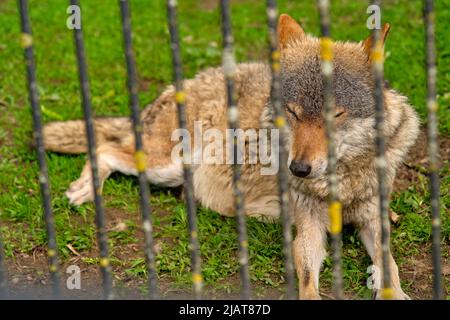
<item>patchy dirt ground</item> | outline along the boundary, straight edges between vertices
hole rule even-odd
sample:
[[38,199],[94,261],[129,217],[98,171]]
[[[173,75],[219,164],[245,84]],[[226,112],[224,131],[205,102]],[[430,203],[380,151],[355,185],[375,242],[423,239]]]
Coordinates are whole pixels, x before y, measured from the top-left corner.
[[[39,299],[52,297],[49,282],[47,262],[44,248],[35,248],[31,254],[21,253],[14,253],[14,259],[7,259],[7,265],[11,294],[13,298]],[[99,255],[96,248],[86,252],[80,253],[70,248],[74,256],[61,266],[61,276],[64,289],[68,275],[64,272],[68,266],[75,264],[81,268],[81,290],[71,290],[63,289],[62,297],[66,299],[99,299],[102,295],[100,270],[95,263],[88,263],[86,258],[94,259]],[[408,258],[411,263],[406,263],[402,269],[402,280],[414,281],[414,286],[410,289],[409,293],[413,299],[429,299],[432,295],[432,280],[431,247],[429,245],[422,247],[417,254]],[[395,191],[401,191],[418,182],[418,176],[424,173],[421,168],[427,164],[426,135],[423,129],[416,145],[407,160],[399,170],[395,184]],[[113,266],[115,297],[123,299],[144,299],[145,295],[142,290],[146,284],[144,278],[133,277],[128,275],[121,266]],[[166,275],[162,274],[159,278],[159,289],[162,296],[169,299],[175,299],[192,298],[189,288],[174,288],[171,281]],[[124,220],[134,220],[138,226],[141,221],[135,216],[131,216],[126,212],[115,209],[105,209],[108,232],[125,228]],[[124,261],[136,259],[142,256],[141,248],[144,236],[140,230],[137,234],[140,243],[115,246],[114,255],[120,260]],[[204,295],[214,299],[239,299],[239,278],[236,276],[226,280],[234,289],[230,292],[226,292],[207,287]],[[276,289],[259,284],[253,284],[254,297],[264,299],[283,299],[283,288]],[[442,138],[440,141],[441,159],[450,159],[450,138]],[[450,282],[450,261],[443,260],[443,274],[446,282]],[[169,244],[172,239],[155,239],[155,251],[160,250],[162,240]],[[325,300],[330,298],[329,289],[323,288],[322,295]],[[355,294],[348,292],[347,297],[352,298]],[[154,213],[164,215],[164,211]]]
[[[428,162],[427,149],[427,137],[425,129],[422,129],[415,145],[411,150],[409,155],[403,165],[399,168],[394,185],[394,191],[402,191],[406,189],[410,186],[418,183],[418,179],[419,175],[424,174],[426,169],[425,168]],[[440,159],[441,161],[450,159],[450,139],[447,137],[441,137],[439,141],[440,153]]]

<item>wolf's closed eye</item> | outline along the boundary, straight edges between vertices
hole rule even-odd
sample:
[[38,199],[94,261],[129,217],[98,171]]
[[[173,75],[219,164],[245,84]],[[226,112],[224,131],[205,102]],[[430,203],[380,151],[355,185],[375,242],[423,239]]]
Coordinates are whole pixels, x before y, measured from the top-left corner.
[[344,113],[344,111],[338,111],[335,115],[336,119],[337,118],[343,115]]
[[287,112],[294,116],[297,120],[300,120],[298,116],[292,109],[288,108],[286,108]]

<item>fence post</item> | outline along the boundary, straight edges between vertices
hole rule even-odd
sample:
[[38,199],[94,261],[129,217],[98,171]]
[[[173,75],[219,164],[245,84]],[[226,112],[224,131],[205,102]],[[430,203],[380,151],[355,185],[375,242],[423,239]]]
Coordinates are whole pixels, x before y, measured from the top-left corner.
[[[230,149],[234,157],[232,166],[233,174],[233,189],[236,218],[237,218],[239,259],[241,280],[242,284],[242,295],[243,299],[250,299],[251,293],[250,285],[248,245],[246,223],[243,194],[240,187],[241,165],[238,164],[238,148],[236,135],[234,138],[233,143]],[[229,2],[228,0],[221,0],[222,33],[223,35],[223,68],[226,84],[228,112],[228,128],[234,131],[239,128],[239,111],[236,103],[236,99],[234,91],[234,77],[236,66],[233,48],[233,38],[231,24]]]
[[39,166],[39,181],[45,220],[48,243],[48,247],[47,252],[49,268],[54,298],[59,298],[60,292],[59,284],[58,259],[56,237],[54,222],[54,218],[51,207],[50,185],[49,180],[42,131],[42,120],[40,106],[38,89],[37,87],[32,34],[30,21],[28,13],[28,0],[18,0],[19,7],[22,33],[21,38],[21,44],[24,50],[24,56],[26,64],[28,89],[33,121],[33,135],[35,143]]
[[[100,266],[103,278],[103,291],[105,299],[113,299],[112,288],[112,283],[111,268],[108,253],[108,242],[104,214],[102,198],[100,191],[101,187],[98,172],[96,149],[96,142],[94,124],[92,111],[90,90],[85,53],[82,29],[74,28],[74,38],[76,49],[76,53],[81,94],[84,119],[86,126],[86,130],[88,145],[88,153],[92,174],[96,221],[98,242],[100,254]],[[79,0],[70,0],[70,4],[80,7]]]
[[127,85],[129,93],[129,105],[131,114],[132,128],[135,139],[135,158],[138,174],[140,197],[140,206],[143,223],[144,241],[145,241],[144,250],[147,267],[148,276],[149,296],[152,300],[158,298],[157,274],[154,251],[153,250],[153,240],[151,216],[151,212],[149,204],[149,194],[150,194],[147,176],[146,177],[147,156],[144,150],[142,137],[143,129],[141,122],[139,104],[136,66],[132,43],[131,21],[129,4],[128,0],[119,0],[124,44],[124,49],[127,68]]
[[[201,273],[201,259],[198,238],[198,234],[196,210],[196,206],[194,196],[193,182],[191,166],[191,155],[188,151],[190,150],[190,141],[183,139],[183,154],[184,188],[186,195],[186,204],[188,216],[190,237],[191,264],[192,272],[193,288],[196,299],[200,299],[202,294],[203,279]],[[167,6],[170,37],[170,44],[172,56],[173,71],[173,75],[175,83],[176,95],[175,97],[177,105],[179,127],[182,129],[187,129],[185,103],[186,96],[183,85],[183,75],[181,59],[179,39],[177,23],[177,0],[167,0]]]
[[[384,121],[383,76],[384,52],[383,42],[381,38],[381,29],[373,28],[373,35],[371,58],[375,87],[374,95],[375,101],[375,120],[376,136],[375,140],[376,146],[376,157],[375,162],[377,173],[379,200],[380,219],[381,223],[382,261],[383,284],[382,293],[382,298],[387,300],[393,298],[393,292],[391,280],[389,254],[390,248],[390,223],[388,215],[388,191],[386,183],[386,167],[385,152]],[[374,0],[372,4],[381,8],[381,0]]]
[[272,74],[271,101],[272,107],[274,111],[274,123],[276,127],[280,132],[280,151],[279,155],[280,169],[278,175],[278,181],[280,204],[280,214],[282,222],[283,234],[283,248],[285,268],[286,286],[286,299],[295,299],[295,279],[292,248],[292,220],[290,214],[288,177],[289,175],[287,166],[288,152],[288,148],[286,145],[286,120],[281,100],[280,67],[280,52],[278,46],[277,24],[278,16],[278,12],[276,0],[267,0],[267,13],[269,33],[270,57],[270,62]]
[[424,5],[425,32],[426,38],[426,62],[427,84],[427,99],[428,121],[427,125],[428,135],[428,150],[429,164],[430,186],[432,221],[432,248],[433,270],[434,275],[433,282],[433,298],[439,300],[444,298],[441,271],[441,250],[440,246],[441,236],[440,231],[441,225],[439,195],[440,191],[439,182],[439,176],[438,153],[439,147],[437,142],[438,126],[437,112],[438,106],[436,95],[436,77],[437,73],[436,62],[435,39],[435,24],[434,0],[425,0]]
[[335,121],[335,106],[333,82],[333,43],[330,34],[330,23],[329,0],[318,0],[318,4],[321,27],[321,37],[320,42],[322,66],[321,68],[323,81],[324,113],[326,131],[328,155],[328,166],[327,170],[328,176],[329,199],[328,210],[330,222],[330,226],[333,267],[333,292],[336,299],[343,299],[343,285],[341,256],[342,244],[342,206],[339,200],[338,189],[338,184],[336,170]]

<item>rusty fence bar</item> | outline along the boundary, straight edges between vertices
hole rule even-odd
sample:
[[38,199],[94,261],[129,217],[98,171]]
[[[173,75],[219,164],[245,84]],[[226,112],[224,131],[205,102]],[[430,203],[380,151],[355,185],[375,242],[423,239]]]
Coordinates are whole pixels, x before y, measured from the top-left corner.
[[143,129],[140,118],[136,65],[132,45],[132,38],[130,9],[128,0],[119,0],[120,7],[125,56],[127,68],[127,85],[129,93],[129,105],[131,114],[132,128],[135,139],[135,158],[138,175],[140,195],[140,205],[143,223],[144,241],[145,241],[144,250],[147,267],[149,296],[152,299],[157,299],[159,295],[158,292],[158,283],[155,259],[153,248],[153,240],[151,216],[151,212],[149,202],[150,191],[146,174],[146,162],[147,156],[144,150],[142,137]]
[[343,283],[341,254],[342,246],[342,206],[339,200],[338,189],[338,184],[336,170],[335,121],[335,115],[336,111],[334,98],[333,79],[333,43],[330,36],[330,5],[328,0],[318,0],[317,2],[319,13],[321,28],[320,50],[322,63],[321,69],[322,73],[323,83],[324,113],[326,131],[328,155],[328,166],[327,170],[328,176],[329,200],[328,210],[330,222],[331,245],[332,249],[333,271],[333,292],[335,299],[343,299]]
[[[190,243],[191,261],[193,288],[196,299],[200,299],[202,294],[203,279],[201,273],[201,259],[198,238],[198,234],[196,210],[196,205],[194,195],[192,172],[190,163],[192,162],[191,155],[188,151],[190,148],[190,141],[183,139],[183,154],[184,188],[186,196],[186,204],[188,216],[190,237]],[[172,56],[173,74],[175,85],[179,126],[182,130],[187,128],[187,119],[185,107],[186,96],[183,85],[183,75],[179,39],[177,23],[177,0],[167,0],[167,7],[170,36],[170,44]]]
[[[233,144],[230,147],[230,151],[233,155],[233,163],[232,167],[233,173],[233,189],[235,205],[235,211],[237,220],[239,257],[242,294],[242,299],[250,299],[251,295],[249,268],[249,259],[247,233],[245,212],[243,194],[240,188],[240,183],[241,167],[238,163],[238,145],[236,136],[234,136]],[[223,68],[226,84],[228,111],[228,126],[233,131],[239,128],[239,111],[236,103],[236,99],[234,89],[234,77],[236,66],[234,57],[233,42],[229,4],[229,0],[221,0],[222,36],[223,34]]]
[[427,124],[428,136],[428,150],[429,164],[430,186],[432,221],[432,257],[434,278],[433,279],[433,299],[444,299],[441,271],[441,250],[440,246],[441,234],[440,232],[441,224],[439,198],[440,189],[439,184],[439,176],[438,153],[439,147],[437,142],[438,124],[437,114],[438,106],[436,94],[436,77],[437,73],[436,62],[435,39],[435,23],[434,0],[424,0],[424,7],[425,30],[426,42],[426,63],[427,85],[427,100],[428,120]]
[[[373,35],[371,58],[375,87],[374,95],[375,101],[375,120],[376,136],[375,140],[376,146],[376,156],[375,163],[377,172],[381,229],[382,259],[382,299],[393,299],[393,291],[391,281],[389,253],[390,251],[390,223],[388,213],[388,189],[386,183],[385,137],[384,136],[384,117],[383,76],[384,52],[383,41],[381,38],[381,30],[377,28],[373,28]],[[375,0],[371,3],[381,8],[381,0]]]
[[279,164],[280,162],[278,177],[280,205],[280,214],[282,222],[283,232],[283,248],[285,269],[286,287],[286,299],[294,299],[296,295],[295,292],[295,274],[293,262],[292,241],[292,220],[290,216],[288,174],[287,162],[288,156],[288,148],[286,144],[286,120],[281,101],[280,67],[280,52],[278,46],[278,37],[277,30],[278,10],[276,0],[267,0],[267,14],[269,33],[270,57],[270,63],[272,74],[271,102],[274,113],[274,121],[275,127],[280,131]]
[[29,99],[31,107],[33,123],[33,135],[35,142],[38,159],[39,169],[39,182],[44,213],[48,243],[48,247],[47,251],[49,268],[51,279],[53,294],[55,298],[59,298],[60,292],[59,284],[58,259],[54,218],[51,207],[50,184],[49,186],[48,170],[45,155],[44,144],[42,132],[42,121],[38,90],[36,80],[36,76],[34,56],[32,31],[28,11],[28,0],[18,0],[20,14],[21,26],[21,44],[24,49],[24,55],[26,64]]
[[[96,142],[92,108],[91,103],[91,98],[85,53],[82,29],[74,28],[74,38],[76,49],[76,53],[81,94],[82,102],[88,145],[88,154],[91,170],[93,185],[97,232],[98,242],[100,254],[100,266],[103,278],[103,293],[105,299],[112,299],[112,278],[110,262],[108,255],[108,242],[104,214],[101,192],[101,187],[98,170],[96,150]],[[80,7],[79,0],[70,0],[70,4]]]

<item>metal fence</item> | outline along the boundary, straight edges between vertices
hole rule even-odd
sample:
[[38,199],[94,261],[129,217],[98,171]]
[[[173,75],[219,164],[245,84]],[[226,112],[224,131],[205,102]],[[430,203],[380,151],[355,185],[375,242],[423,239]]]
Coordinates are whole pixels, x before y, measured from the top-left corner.
[[[342,216],[337,185],[334,134],[334,102],[332,77],[333,49],[330,31],[329,0],[318,0],[317,4],[321,25],[321,53],[324,90],[324,113],[328,145],[329,213],[333,258],[333,294],[336,299],[343,299],[343,283],[341,255],[341,244]],[[130,114],[135,141],[135,158],[140,190],[140,205],[145,241],[143,252],[147,264],[149,296],[150,300],[159,298],[149,201],[150,193],[145,171],[146,165],[146,155],[143,149],[142,129],[138,99],[137,75],[133,51],[129,4],[127,0],[119,0],[128,80]],[[29,17],[27,0],[18,0],[21,21],[22,37],[27,74],[29,97],[33,119],[33,135],[35,140],[39,166],[39,180],[48,241],[48,263],[54,297],[60,298],[60,284],[58,253],[50,195],[50,186],[43,142],[41,112],[37,88],[31,26]],[[424,12],[426,35],[426,54],[429,164],[432,217],[432,249],[434,274],[434,299],[443,299],[441,272],[439,191],[437,131],[436,68],[433,0],[424,0]],[[74,37],[83,110],[87,136],[89,161],[92,172],[98,243],[100,251],[100,268],[102,272],[104,299],[113,299],[112,276],[108,253],[108,245],[95,149],[96,143],[89,84],[82,29],[74,28]],[[380,214],[382,225],[383,269],[383,299],[392,299],[392,292],[388,258],[389,240],[388,197],[385,176],[385,141],[383,135],[383,49],[379,29],[374,29],[372,41],[372,60],[375,85],[377,145],[376,160],[379,188]],[[281,145],[279,157],[281,166],[278,174],[286,284],[286,299],[297,298],[292,253],[292,224],[289,213],[288,187],[287,156],[286,148]],[[271,99],[275,126],[279,129],[282,143],[286,122],[281,101],[280,70],[280,54],[276,30],[278,14],[276,0],[267,0],[267,18],[269,31],[270,63],[272,74]],[[240,167],[237,163],[237,140],[231,145],[235,159],[233,167],[233,184],[234,202],[237,221],[238,245],[242,293],[242,298],[251,299],[251,290],[249,270],[249,254],[244,210],[245,200],[239,186]],[[223,46],[223,66],[227,96],[229,129],[239,128],[239,117],[233,82],[235,67],[229,0],[220,0],[222,24]],[[202,298],[201,257],[199,247],[196,210],[190,161],[184,161],[184,187],[186,194],[186,206],[189,224],[193,294],[196,299]],[[179,37],[177,27],[177,0],[167,0],[167,7],[179,127],[187,128],[185,105],[186,94],[183,88],[183,79]],[[0,239],[0,295],[7,296],[7,277],[4,264],[3,247]],[[80,5],[79,0],[70,0],[71,5]],[[182,155],[188,160],[191,155],[186,152]],[[380,1],[372,1],[376,5],[381,6]]]

